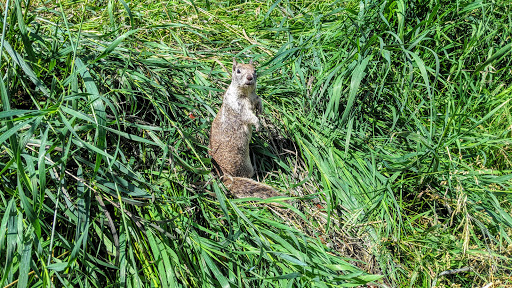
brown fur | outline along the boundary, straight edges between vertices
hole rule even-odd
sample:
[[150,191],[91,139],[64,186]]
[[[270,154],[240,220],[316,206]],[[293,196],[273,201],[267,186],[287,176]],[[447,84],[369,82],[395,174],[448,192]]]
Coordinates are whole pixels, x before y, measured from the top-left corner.
[[233,195],[239,198],[250,197],[266,198],[280,195],[272,187],[250,179],[255,174],[249,155],[249,144],[252,134],[252,126],[259,128],[259,120],[257,116],[262,110],[262,103],[260,97],[255,93],[257,76],[252,61],[248,64],[241,64],[233,60],[232,82],[224,95],[223,103],[212,124],[210,135],[209,154],[220,168],[223,181]]

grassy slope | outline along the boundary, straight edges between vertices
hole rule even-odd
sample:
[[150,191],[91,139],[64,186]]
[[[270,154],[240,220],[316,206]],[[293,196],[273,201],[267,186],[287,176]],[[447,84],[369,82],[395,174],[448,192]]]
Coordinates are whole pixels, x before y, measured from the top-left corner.
[[[410,287],[459,284],[465,288],[490,283],[510,284],[511,230],[511,102],[511,8],[503,1],[453,1],[325,2],[186,2],[120,1],[33,3],[29,6],[14,0],[8,11],[1,70],[3,76],[0,150],[0,259],[5,259],[0,285],[69,286],[261,286],[286,287],[357,285],[371,281],[385,285]],[[302,197],[285,209],[225,198],[225,190],[210,174],[206,147],[209,127],[229,78],[230,58],[254,58],[259,64],[259,93],[265,99],[265,131],[256,134],[252,148],[259,179],[280,188],[286,195]]]

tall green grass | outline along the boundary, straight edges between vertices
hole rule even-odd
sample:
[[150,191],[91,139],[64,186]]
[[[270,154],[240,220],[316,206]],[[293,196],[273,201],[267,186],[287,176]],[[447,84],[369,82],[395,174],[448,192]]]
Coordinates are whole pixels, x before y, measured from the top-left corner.
[[[149,1],[32,1],[12,0],[5,3],[1,53],[0,218],[0,258],[5,264],[1,270],[0,286],[133,287],[338,287],[371,285],[408,287],[510,285],[511,181],[511,6],[505,1],[305,1],[247,2],[175,1],[164,3]],[[255,134],[251,148],[258,179],[276,187],[286,196],[296,197],[290,204],[277,199],[281,206],[244,199],[231,199],[228,192],[212,174],[207,149],[209,128],[228,83],[231,59],[258,61],[259,93],[265,101],[264,130]]]

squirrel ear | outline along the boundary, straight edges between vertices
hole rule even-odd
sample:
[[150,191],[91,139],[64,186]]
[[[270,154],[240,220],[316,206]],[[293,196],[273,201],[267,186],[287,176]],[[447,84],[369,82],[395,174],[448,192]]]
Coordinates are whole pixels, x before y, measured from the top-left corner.
[[233,71],[235,71],[237,64],[236,60],[233,56],[233,69],[232,67]]
[[251,58],[249,62],[249,64],[251,64],[252,65],[253,63],[253,59]]

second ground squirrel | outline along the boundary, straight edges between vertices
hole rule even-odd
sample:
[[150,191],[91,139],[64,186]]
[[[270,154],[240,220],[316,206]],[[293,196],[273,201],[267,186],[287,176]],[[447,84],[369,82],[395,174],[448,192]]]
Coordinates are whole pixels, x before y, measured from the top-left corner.
[[222,181],[234,196],[240,198],[250,197],[267,198],[280,195],[272,187],[250,179],[255,174],[249,155],[249,144],[252,134],[253,125],[258,130],[260,125],[257,115],[262,112],[262,99],[255,93],[257,76],[255,68],[251,60],[249,64],[238,63],[233,58],[232,81],[224,95],[222,105],[212,124],[210,135],[209,153],[220,170],[218,172],[222,174]]

